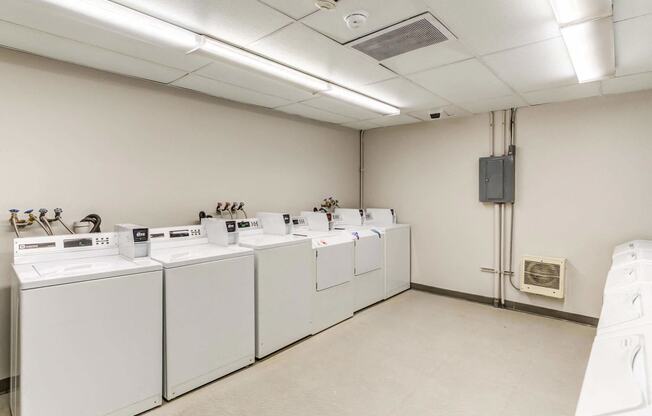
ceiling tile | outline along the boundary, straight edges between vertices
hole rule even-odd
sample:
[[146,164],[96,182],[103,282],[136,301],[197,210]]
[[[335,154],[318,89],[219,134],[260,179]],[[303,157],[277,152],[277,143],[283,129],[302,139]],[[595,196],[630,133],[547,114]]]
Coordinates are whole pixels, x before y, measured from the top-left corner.
[[214,62],[206,66],[195,72],[195,74],[260,92],[261,93],[275,96],[287,99],[291,101],[299,101],[311,98],[313,94],[284,82],[270,78],[256,71],[245,69],[241,67],[221,62]]
[[302,18],[310,14],[318,11],[314,0],[259,0],[264,3],[297,20]]
[[602,88],[603,94],[614,94],[630,92],[642,90],[652,89],[652,72],[646,73],[627,76],[608,79],[602,81]]
[[644,72],[652,71],[652,41],[652,14],[614,23],[614,27],[616,62],[616,73],[618,76]]
[[467,0],[425,0],[440,20],[466,45],[471,48],[473,52],[482,55],[539,41],[560,36],[559,28],[548,0],[493,0],[489,1]]
[[354,119],[361,120],[369,119],[379,117],[378,113],[338,100],[334,98],[324,96],[320,96],[303,102],[301,103],[308,106],[344,116]]
[[290,101],[277,97],[263,94],[250,90],[222,82],[203,77],[196,75],[190,74],[181,79],[172,83],[172,85],[201,92],[210,95],[248,104],[272,108],[290,103]]
[[560,37],[485,56],[481,59],[505,82],[518,91],[523,92],[563,86],[577,83],[577,78],[563,39]]
[[0,9],[0,20],[14,23],[54,35],[96,46],[116,52],[171,67],[188,71],[193,71],[210,62],[209,59],[196,55],[186,55],[185,53],[139,41],[127,36],[100,28],[66,16],[62,14],[53,15],[52,9],[38,6],[34,3],[21,0],[3,0]]
[[[421,0],[382,1],[374,0],[349,0],[340,2],[334,10],[321,10],[302,19],[303,23],[341,43],[345,43],[413,17],[427,11],[427,5]],[[355,29],[349,29],[345,21],[345,17],[356,11],[364,11],[368,13],[368,20],[362,27]]]
[[614,21],[619,21],[652,13],[652,1],[648,0],[613,0],[613,17]]
[[413,73],[467,59],[473,57],[464,46],[458,40],[452,40],[418,49],[381,61],[383,65],[398,73],[404,75]]
[[0,45],[63,61],[115,73],[166,83],[171,82],[183,76],[185,72],[100,48],[83,43],[59,37],[22,26],[0,21]]
[[358,87],[357,90],[362,93],[370,96],[402,109],[419,109],[429,107],[438,107],[448,104],[448,102],[438,97],[427,90],[409,81],[401,78],[392,79],[369,85]]
[[348,87],[354,87],[376,82],[394,77],[394,73],[382,67],[370,58],[354,50],[343,46],[300,23],[295,23],[249,46],[252,50],[278,61],[297,68],[309,73]]
[[340,124],[355,121],[354,119],[337,114],[335,114],[299,103],[278,107],[275,109],[286,113],[293,114],[312,119],[333,123]]
[[590,83],[577,84],[569,86],[539,91],[531,92],[523,94],[524,98],[532,105],[556,102],[566,101],[596,96],[600,95],[600,82],[592,82]]
[[509,95],[513,92],[476,59],[472,59],[460,62],[410,75],[407,77],[438,95],[454,103],[466,102]]
[[422,121],[418,119],[407,115],[401,114],[402,115],[390,116],[386,116],[379,118],[368,120],[371,123],[377,125],[381,127],[385,127],[397,125],[409,124],[421,122]]
[[342,126],[347,127],[358,130],[366,130],[381,127],[368,121],[353,121],[355,122],[346,123],[342,124]]
[[187,0],[183,1],[175,0],[111,0],[113,1],[142,12],[199,33],[207,35],[238,45],[246,45],[263,37],[293,22],[291,18],[255,0]]
[[498,110],[502,110],[517,107],[524,107],[528,104],[519,97],[511,94],[510,96],[500,97],[482,100],[460,104],[460,106],[470,112],[477,114]]

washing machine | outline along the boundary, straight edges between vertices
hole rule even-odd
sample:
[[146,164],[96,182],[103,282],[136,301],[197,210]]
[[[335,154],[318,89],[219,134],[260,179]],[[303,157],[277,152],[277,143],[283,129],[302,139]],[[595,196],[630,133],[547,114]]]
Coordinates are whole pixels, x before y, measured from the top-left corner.
[[363,210],[355,209],[337,208],[333,216],[334,230],[342,231],[354,239],[354,277],[353,281],[354,303],[354,310],[358,311],[385,299],[385,275],[384,271],[385,257],[385,242],[383,230],[364,226],[365,215]]
[[612,269],[623,267],[630,267],[634,262],[641,261],[648,262],[652,262],[652,248],[648,248],[643,246],[620,251],[613,255],[612,262]]
[[239,246],[254,249],[255,269],[255,330],[256,338],[255,349],[257,358],[262,358],[312,334],[311,315],[315,277],[314,272],[314,260],[311,239],[306,237],[292,235],[292,226],[289,214],[259,213],[257,217],[236,221],[240,236]]
[[652,414],[652,404],[649,399],[652,395],[652,357],[649,350],[652,345],[652,326],[645,325],[597,335],[595,339],[587,367],[576,411],[576,416],[596,416],[617,415],[640,416]]
[[237,231],[235,222],[211,218],[202,220],[202,225],[150,229],[151,247],[151,257],[163,265],[164,308],[163,398],[170,400],[254,362],[255,337],[254,308],[254,255],[252,249],[237,246]]
[[149,242],[147,228],[126,226],[118,228],[116,233],[79,234],[15,239],[13,246],[14,261],[12,286],[11,377],[10,405],[14,416],[124,416],[136,415],[161,404],[162,368],[162,265],[147,257]]
[[613,256],[620,254],[627,251],[639,249],[648,250],[652,250],[652,241],[648,240],[633,240],[616,246],[613,252]]
[[609,291],[618,290],[624,287],[634,285],[641,283],[647,283],[652,284],[652,262],[642,260],[644,261],[634,261],[625,266],[613,268],[608,272],[604,291],[606,295]]
[[652,325],[652,282],[632,284],[605,292],[603,299],[603,304],[597,330],[597,334],[616,331],[622,329],[644,325]]
[[351,235],[330,229],[331,220],[330,214],[313,212],[302,212],[300,216],[292,218],[294,235],[311,238],[314,258],[315,281],[313,287],[312,333],[316,334],[353,316],[354,308],[353,286],[354,270],[354,244]]
[[400,224],[396,223],[396,217],[394,209],[369,208],[365,210],[365,225],[384,231],[385,235],[385,299],[409,289],[411,281],[411,241],[410,237],[411,229],[409,224]]

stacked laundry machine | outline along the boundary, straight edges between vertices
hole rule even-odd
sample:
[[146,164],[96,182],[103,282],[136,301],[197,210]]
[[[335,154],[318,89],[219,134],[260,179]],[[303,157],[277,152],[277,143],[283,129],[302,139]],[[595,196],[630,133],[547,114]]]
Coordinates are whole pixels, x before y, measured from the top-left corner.
[[617,246],[613,254],[613,262],[605,284],[603,303],[596,336],[586,371],[575,416],[622,415],[652,415],[652,241],[637,240]]

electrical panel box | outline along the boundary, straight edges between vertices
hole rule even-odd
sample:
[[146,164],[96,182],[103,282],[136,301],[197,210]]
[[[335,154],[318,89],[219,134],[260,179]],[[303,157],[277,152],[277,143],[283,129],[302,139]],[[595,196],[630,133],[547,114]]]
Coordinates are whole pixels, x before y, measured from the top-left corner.
[[515,171],[514,154],[500,156],[484,157],[479,159],[479,196],[480,202],[507,203],[513,203],[515,195]]

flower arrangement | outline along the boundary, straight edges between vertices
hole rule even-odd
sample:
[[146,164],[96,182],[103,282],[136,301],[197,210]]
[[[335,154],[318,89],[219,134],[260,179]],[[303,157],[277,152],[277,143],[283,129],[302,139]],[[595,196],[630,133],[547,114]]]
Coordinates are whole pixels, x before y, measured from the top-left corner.
[[333,197],[331,196],[327,198],[324,198],[321,204],[319,211],[321,211],[329,213],[334,213],[335,209],[339,207],[339,201]]

